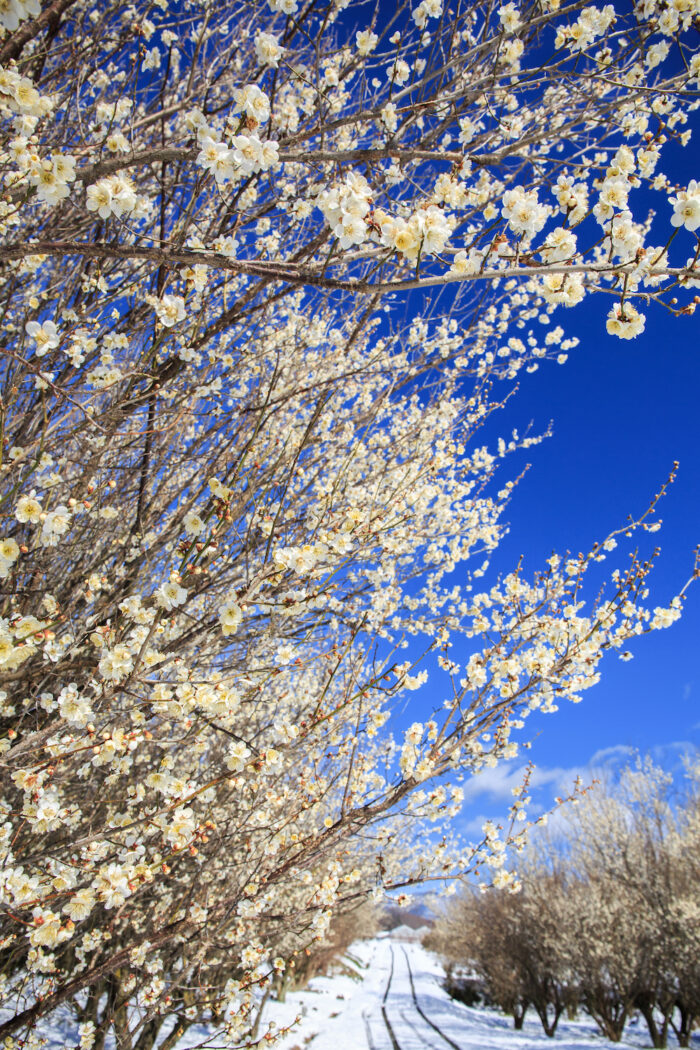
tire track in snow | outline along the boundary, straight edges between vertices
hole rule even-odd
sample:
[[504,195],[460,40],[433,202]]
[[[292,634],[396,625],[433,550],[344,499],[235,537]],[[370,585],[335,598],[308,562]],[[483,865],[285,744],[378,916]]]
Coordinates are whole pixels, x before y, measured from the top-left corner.
[[[463,1050],[459,1045],[443,1032],[441,1028],[426,1015],[418,1002],[413,975],[408,954],[405,948],[402,946],[402,952],[404,956],[408,973],[412,999],[415,1009],[424,1022],[450,1046],[454,1050]],[[392,947],[392,964],[393,962],[393,945]]]
[[[404,1050],[397,1037],[396,1018],[393,1026],[387,1013],[390,1008],[397,1011],[403,1025],[410,1029],[422,1050],[444,1050],[444,1045],[437,1045],[432,1035],[433,1031],[454,1050],[462,1050],[449,1037],[445,1036],[438,1026],[428,1018],[418,1003],[409,959],[405,949],[402,949],[406,964],[410,987],[412,1004],[415,1012],[407,1011],[400,1005],[401,1000],[392,1003],[392,986],[396,986],[396,956],[394,946],[390,944],[391,961],[389,974],[381,1005],[382,1018],[391,1042],[392,1050]],[[402,1035],[398,1028],[399,1035],[405,1036],[413,1050],[417,1044],[407,1031]],[[425,1033],[425,1025],[433,1030],[429,1033]],[[374,1049],[370,1043],[370,1050]]]
[[365,1009],[362,1012],[362,1017],[365,1029],[365,1034],[368,1046],[368,1050],[377,1050],[372,1038],[372,1034],[369,1019],[369,1011]]
[[386,1004],[388,999],[394,974],[394,950],[393,945],[390,945],[391,957],[391,963],[389,976],[381,1005],[381,1011],[384,1022],[391,1041],[393,1050],[402,1050],[396,1038],[394,1030],[387,1016]]
[[[406,965],[411,998],[408,1003],[414,1008],[407,1010],[401,1005],[401,998],[391,995],[399,982],[396,964],[397,959],[394,945],[390,944],[390,968],[380,1006],[381,1017],[389,1040],[388,1045],[383,1037],[378,1045],[373,1035],[370,1019],[370,1010],[363,1010],[362,1014],[367,1042],[369,1050],[383,1050],[390,1045],[391,1050],[415,1050],[417,1045],[423,1050],[446,1050],[445,1043],[453,1050],[463,1049],[441,1030],[439,1026],[428,1017],[418,1002],[414,978],[408,954],[402,946],[402,951]],[[397,1016],[407,1031],[402,1032],[397,1022]],[[403,1038],[409,1043],[407,1047],[403,1047],[398,1037]],[[393,1025],[389,1015],[390,1010],[394,1019]],[[441,1039],[439,1044],[435,1038],[435,1034]],[[402,1001],[406,1003],[405,993]]]

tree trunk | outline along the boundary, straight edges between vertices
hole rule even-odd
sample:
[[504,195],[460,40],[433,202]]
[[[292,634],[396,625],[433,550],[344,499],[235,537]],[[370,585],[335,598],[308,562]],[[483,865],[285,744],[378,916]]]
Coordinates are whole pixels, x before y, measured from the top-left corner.
[[586,1002],[586,1008],[598,1026],[603,1036],[613,1042],[620,1042],[628,1014],[628,1007],[614,1004],[595,1002],[596,1003]]
[[663,1050],[667,1045],[669,1018],[668,1013],[664,1014],[663,1020],[661,1026],[658,1025],[654,1014],[654,1004],[645,998],[644,1000],[638,1000],[636,1004],[645,1020],[653,1047],[657,1050]]
[[290,980],[286,971],[279,975],[278,980],[276,981],[274,990],[277,1001],[285,1004],[287,991]]
[[128,996],[124,997],[121,993],[121,983],[119,970],[110,978],[110,982],[113,986],[113,994],[112,999],[113,1005],[111,1018],[106,1019],[111,1020],[115,1035],[117,1050],[133,1050],[133,1041],[129,1027],[128,1008]]
[[536,1010],[540,1019],[544,1033],[549,1038],[553,1038],[555,1034],[561,1014],[563,1011],[563,1006],[556,1004],[554,1006],[554,1012],[551,1021],[548,1012],[548,1003],[545,1003],[541,1006],[536,1006]]
[[524,1021],[528,1006],[528,1004],[524,1004],[521,1006],[517,1006],[513,1008],[512,1013],[514,1024],[514,1030],[522,1030]]
[[164,1021],[164,1017],[155,1017],[146,1023],[135,1045],[134,1050],[152,1050],[155,1044],[156,1039]]
[[73,1003],[80,1023],[91,1022],[98,1028],[98,1013],[99,1001],[105,991],[105,987],[104,982],[100,981],[89,989],[85,1005],[83,1008],[77,1002]]
[[[265,992],[256,1016],[254,1024],[250,1033],[250,1042],[257,1040],[260,1025],[265,1006],[269,997],[270,992],[270,988],[268,987]],[[286,979],[284,985],[286,990]]]
[[178,1015],[175,1026],[159,1046],[159,1050],[171,1050],[190,1027],[190,1023]]
[[11,60],[19,58],[25,46],[45,29],[53,27],[60,23],[60,19],[63,13],[77,1],[75,0],[56,0],[53,4],[44,8],[39,17],[20,26],[5,42],[0,53],[0,63],[4,65]]
[[695,1021],[695,1013],[684,1005],[679,1002],[676,1005],[680,1013],[680,1022],[677,1026],[671,1018],[671,1024],[673,1028],[680,1047],[689,1047],[690,1043],[690,1038]]

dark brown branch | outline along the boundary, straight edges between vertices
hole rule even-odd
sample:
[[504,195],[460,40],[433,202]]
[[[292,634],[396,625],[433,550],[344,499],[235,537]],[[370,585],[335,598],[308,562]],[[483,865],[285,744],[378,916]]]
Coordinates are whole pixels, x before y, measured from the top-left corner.
[[77,0],[55,0],[55,2],[43,10],[38,18],[23,25],[13,33],[0,50],[0,65],[5,65],[10,61],[18,58],[27,44],[34,39],[45,29],[54,27],[58,24],[63,13],[74,4]]

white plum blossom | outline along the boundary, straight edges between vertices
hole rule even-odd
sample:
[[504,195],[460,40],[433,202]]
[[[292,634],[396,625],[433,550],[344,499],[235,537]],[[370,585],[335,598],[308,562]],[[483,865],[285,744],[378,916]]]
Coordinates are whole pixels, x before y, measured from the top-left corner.
[[[274,168],[279,163],[279,147],[275,140],[261,141],[255,134],[238,134],[231,139],[231,147],[207,137],[202,140],[197,162],[204,168],[213,174],[218,184],[222,185],[239,177]],[[228,241],[235,243],[235,239],[228,238]]]
[[377,34],[368,29],[357,32],[355,40],[358,53],[363,56],[369,55],[376,47],[379,39]]
[[604,35],[615,19],[615,11],[613,5],[607,4],[602,10],[591,5],[584,7],[577,21],[569,26],[560,26],[556,42],[557,48],[568,44],[572,51],[583,51],[595,42],[597,37]]
[[685,267],[689,274],[697,273],[697,277],[689,276],[683,276],[680,280],[684,287],[700,288],[700,267],[694,257],[690,257],[686,261]]
[[256,54],[261,65],[277,68],[280,60],[284,52],[284,48],[280,44],[277,37],[272,34],[260,31],[255,38],[255,46]]
[[93,715],[90,703],[85,697],[80,695],[77,684],[73,682],[63,688],[59,694],[57,699],[60,715],[70,724],[81,726],[86,725]]
[[88,917],[94,908],[97,902],[94,890],[89,887],[84,887],[77,890],[63,907],[63,912],[73,921],[78,922]]
[[154,46],[145,52],[142,64],[144,69],[151,71],[159,69],[161,64],[161,52],[158,46]]
[[536,191],[526,191],[519,187],[514,188],[505,192],[503,198],[502,214],[512,231],[518,235],[523,235],[528,239],[541,231],[545,224],[549,214],[549,208],[539,203]]
[[521,24],[521,21],[516,4],[512,2],[502,6],[498,10],[498,14],[501,25],[506,33],[511,33],[517,31]]
[[436,254],[443,250],[452,232],[451,225],[444,210],[434,205],[430,205],[426,208],[420,209],[413,217],[420,227],[422,236],[421,244],[422,250],[429,254]]
[[243,618],[243,613],[239,604],[235,601],[228,601],[219,607],[219,622],[223,635],[227,636],[235,633]]
[[606,325],[608,333],[623,339],[630,339],[634,338],[643,332],[645,327],[645,316],[641,313],[630,303],[626,301],[623,305],[616,303],[611,309],[608,314]]
[[71,523],[71,511],[66,505],[59,505],[51,511],[47,513],[43,519],[42,525],[41,540],[42,545],[50,547],[58,545],[59,540],[70,529]]
[[688,184],[687,189],[679,191],[676,196],[670,196],[669,201],[673,206],[674,212],[671,218],[671,224],[676,227],[683,227],[693,233],[700,225],[700,184],[693,178]]
[[197,163],[206,170],[213,174],[218,184],[222,184],[232,179],[236,173],[237,167],[232,150],[223,142],[215,140],[209,137],[204,137],[201,141],[201,149],[197,157]]
[[656,607],[653,611],[653,615],[650,624],[653,629],[663,629],[669,627],[680,618],[682,612],[679,601],[673,601],[670,607]]
[[15,510],[15,517],[18,522],[25,523],[38,524],[41,519],[42,510],[40,502],[36,499],[33,493],[20,496],[17,502]]
[[[1,941],[12,972],[0,978],[6,1038],[36,1043],[74,999],[98,1002],[104,961],[117,959],[120,1039],[135,1042],[146,1017],[190,1041],[213,1008],[224,1042],[245,1045],[270,984],[308,949],[310,966],[333,918],[415,880],[479,874],[511,891],[506,858],[531,801],[524,783],[504,829],[488,823],[476,853],[445,823],[459,811],[458,781],[517,757],[528,718],[578,700],[600,677],[603,658],[679,618],[682,600],[650,598],[644,536],[658,528],[655,505],[581,554],[553,555],[540,567],[493,565],[523,458],[544,436],[535,430],[500,432],[497,409],[533,388],[537,368],[564,361],[579,341],[565,330],[566,309],[584,301],[604,334],[630,339],[644,329],[644,314],[691,315],[697,306],[700,190],[668,164],[680,147],[690,158],[700,59],[692,54],[693,0],[636,0],[629,8],[540,2],[412,0],[396,20],[342,0],[311,7],[294,0],[245,5],[133,0],[128,6],[0,0],[3,64],[0,68],[3,384],[0,749],[10,771],[0,802]],[[99,1018],[75,1027],[70,1045],[115,1040]]]
[[60,336],[57,327],[55,323],[47,320],[41,324],[35,321],[28,322],[25,327],[25,332],[36,342],[36,353],[37,357],[41,357],[48,353],[51,349],[57,348],[60,342]]
[[259,124],[264,124],[270,117],[270,104],[268,96],[256,85],[250,84],[234,91],[234,98],[238,108],[254,121]]
[[569,230],[560,227],[549,232],[540,251],[541,256],[545,262],[558,262],[574,257],[577,250],[577,242],[575,234]]
[[196,824],[194,813],[190,807],[181,807],[176,809],[169,822],[165,832],[166,840],[172,844],[182,848],[191,838],[195,830]]
[[577,273],[549,273],[542,278],[542,291],[544,300],[552,304],[561,304],[567,307],[572,307],[581,302],[585,295],[585,288],[581,275]]
[[442,12],[442,0],[421,0],[421,3],[413,10],[412,15],[413,20],[419,28],[424,28],[429,18],[439,18]]
[[96,211],[101,219],[107,219],[111,216],[121,217],[132,213],[137,209],[139,201],[132,182],[127,176],[115,176],[102,179],[88,186],[86,204],[88,211]]
[[344,183],[322,193],[318,198],[318,203],[333,233],[339,240],[340,248],[348,248],[355,244],[362,244],[367,237],[368,232],[366,218],[370,211],[371,190],[366,180],[360,175],[353,173],[346,177]]
[[416,211],[408,220],[382,215],[379,218],[383,243],[394,248],[408,259],[414,262],[421,253],[436,254],[443,250],[451,234],[452,226],[444,210],[433,204]]
[[176,580],[171,580],[161,585],[155,593],[155,598],[158,606],[167,611],[171,611],[175,608],[185,603],[187,599],[187,590],[180,585]]
[[399,86],[403,86],[409,79],[411,70],[407,62],[403,59],[397,58],[391,66],[387,70],[387,78]]
[[402,687],[414,691],[420,689],[428,680],[428,672],[424,670],[415,675],[404,675],[400,683]]
[[484,263],[484,254],[476,249],[471,249],[468,251],[458,251],[453,258],[449,273],[456,276],[472,276],[479,273]]
[[184,299],[180,296],[176,296],[171,294],[167,294],[155,302],[155,308],[157,316],[163,326],[169,328],[174,326],[186,318],[187,313]]
[[256,136],[252,134],[239,134],[232,139],[232,154],[233,160],[237,167],[245,175],[260,171],[265,171],[276,166],[278,162],[278,143],[273,140],[262,141]]
[[38,17],[41,13],[41,6],[38,0],[6,0],[0,7],[0,25],[9,32],[13,32],[19,28],[20,23],[29,19]]
[[228,499],[232,494],[232,490],[222,483],[218,478],[213,477],[208,480],[209,487],[213,495],[218,498],[224,500]]
[[12,567],[19,556],[20,552],[19,546],[15,540],[11,538],[0,539],[0,578],[7,578]]
[[104,654],[99,663],[99,671],[104,678],[114,682],[119,682],[128,676],[133,669],[134,665],[133,655],[126,645],[120,644]]
[[251,755],[251,751],[243,741],[233,741],[229,744],[227,755],[225,762],[227,768],[234,772],[241,772],[245,767],[247,762]]
[[187,534],[194,537],[200,535],[205,529],[205,524],[200,515],[190,510],[185,516],[183,520],[184,527]]
[[276,565],[281,568],[289,569],[301,575],[307,574],[313,571],[318,561],[326,553],[324,545],[318,544],[305,544],[300,547],[292,547],[280,548],[274,552],[273,559]]
[[91,887],[97,899],[101,901],[106,909],[110,910],[121,906],[131,894],[132,890],[129,881],[128,870],[117,863],[109,863],[92,882]]
[[37,167],[33,169],[30,175],[31,182],[35,185],[38,199],[52,205],[57,204],[69,196],[70,190],[69,183],[75,181],[75,157],[63,154],[54,154],[50,159],[46,159]]
[[405,733],[404,738],[404,742],[400,757],[400,766],[403,776],[408,778],[414,775],[418,758],[418,749],[423,736],[424,728],[423,723],[413,723]]
[[60,915],[48,909],[36,908],[33,911],[34,928],[29,935],[30,943],[35,947],[41,946],[54,947],[71,936],[71,931],[62,925]]

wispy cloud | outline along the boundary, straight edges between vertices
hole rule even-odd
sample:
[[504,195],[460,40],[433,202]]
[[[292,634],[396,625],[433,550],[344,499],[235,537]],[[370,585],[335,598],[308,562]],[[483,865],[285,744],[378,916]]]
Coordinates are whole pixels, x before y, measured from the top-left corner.
[[[530,778],[529,791],[533,801],[528,805],[529,816],[534,817],[555,806],[555,797],[567,797],[571,792],[578,777],[586,785],[597,779],[615,780],[623,768],[633,763],[638,752],[630,746],[621,744],[597,750],[584,765],[561,767],[535,766]],[[523,763],[507,762],[484,770],[470,779],[464,786],[465,807],[464,814],[466,819],[461,829],[470,836],[479,835],[484,822],[488,819],[503,823],[507,816],[508,808],[513,801],[513,789],[522,784],[527,768]],[[649,755],[654,762],[675,775],[682,769],[684,757],[698,750],[690,741],[676,741],[653,748]],[[562,813],[554,813],[555,824]]]
[[627,764],[636,754],[636,749],[627,745],[617,745],[602,749],[595,752],[587,764],[588,769],[595,770],[601,768],[607,768],[623,763]]

